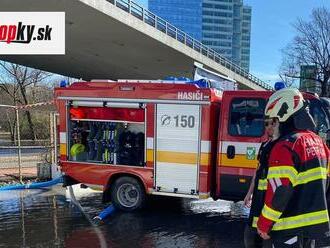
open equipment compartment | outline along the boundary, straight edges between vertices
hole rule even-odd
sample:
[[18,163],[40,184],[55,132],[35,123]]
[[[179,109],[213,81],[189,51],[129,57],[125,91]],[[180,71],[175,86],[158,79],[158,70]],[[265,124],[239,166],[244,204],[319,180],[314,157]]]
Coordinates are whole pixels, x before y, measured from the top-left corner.
[[140,104],[134,104],[130,103],[126,104],[100,102],[74,101],[68,105],[68,144],[69,150],[68,152],[70,161],[84,162],[102,164],[137,166],[145,166],[145,111],[145,106]]

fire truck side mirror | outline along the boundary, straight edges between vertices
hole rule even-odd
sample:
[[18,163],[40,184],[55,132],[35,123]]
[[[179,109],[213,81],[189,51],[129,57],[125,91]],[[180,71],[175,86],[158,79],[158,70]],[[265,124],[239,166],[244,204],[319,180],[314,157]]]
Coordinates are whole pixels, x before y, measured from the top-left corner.
[[229,159],[233,159],[235,156],[235,147],[231,145],[230,144],[227,148],[227,158]]

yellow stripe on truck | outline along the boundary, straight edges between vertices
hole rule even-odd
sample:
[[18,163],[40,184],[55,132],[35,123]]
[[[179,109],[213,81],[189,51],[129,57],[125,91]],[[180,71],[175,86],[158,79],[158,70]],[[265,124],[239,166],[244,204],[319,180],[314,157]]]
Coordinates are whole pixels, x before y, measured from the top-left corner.
[[66,144],[60,144],[60,155],[65,155],[66,157],[67,153],[67,148]]
[[209,153],[203,153],[202,151],[201,155],[200,164],[206,166],[208,166],[211,162],[211,154]]
[[147,159],[145,159],[149,162],[153,162],[154,160],[154,152],[153,151],[155,150],[151,149],[147,149]]
[[[179,164],[196,165],[197,163],[197,158],[198,154],[196,153],[175,152],[163,151],[157,151],[157,158],[156,158],[158,162],[172,163]],[[210,162],[211,157],[211,153],[202,153],[201,156],[200,160],[200,164],[203,166],[208,166]],[[151,150],[152,151],[147,151],[147,156],[148,160],[146,161],[153,161],[149,156],[153,155],[153,151]]]
[[224,153],[219,156],[218,166],[231,167],[235,167],[250,168],[254,169],[256,168],[258,163],[257,159],[251,160],[249,160],[247,159],[245,154],[236,154],[234,158],[232,159],[228,159],[227,154]]
[[162,162],[173,163],[195,165],[197,162],[197,153],[191,153],[175,152],[161,151],[157,151],[157,162]]

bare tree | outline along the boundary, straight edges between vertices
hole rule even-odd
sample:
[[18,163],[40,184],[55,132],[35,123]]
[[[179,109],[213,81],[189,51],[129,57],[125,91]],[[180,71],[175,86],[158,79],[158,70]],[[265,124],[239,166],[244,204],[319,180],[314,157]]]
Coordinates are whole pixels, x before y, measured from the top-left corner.
[[[28,91],[29,88],[35,87],[46,79],[51,76],[51,74],[40,70],[30,68],[16,64],[0,61],[0,68],[1,71],[0,76],[0,89],[8,95],[12,100],[13,105],[21,104],[22,105],[26,105],[34,102],[35,98],[32,93],[32,99],[29,98]],[[37,139],[32,118],[30,111],[28,109],[24,111],[28,122],[30,133],[31,139]]]
[[286,82],[287,86],[297,86],[298,84],[298,78],[294,75],[299,75],[299,67],[295,62],[295,60],[291,57],[284,57],[279,71],[279,75],[282,81]]
[[[0,123],[1,129],[3,129],[10,132],[10,136],[12,141],[16,140],[15,139],[16,121],[16,117],[15,113],[11,107],[10,109],[1,107],[0,110],[2,114],[0,119]],[[9,105],[15,105],[17,93],[17,88],[12,85],[11,86],[7,85],[1,85],[0,88],[0,104]]]
[[284,56],[283,63],[280,72],[280,76],[293,79],[300,79],[299,70],[300,65],[315,65],[317,69],[317,73],[316,78],[303,78],[306,79],[315,80],[321,84],[321,96],[329,96],[328,86],[330,77],[330,11],[324,7],[315,9],[312,11],[311,20],[307,21],[300,19],[294,24],[297,34],[289,45],[283,50]]

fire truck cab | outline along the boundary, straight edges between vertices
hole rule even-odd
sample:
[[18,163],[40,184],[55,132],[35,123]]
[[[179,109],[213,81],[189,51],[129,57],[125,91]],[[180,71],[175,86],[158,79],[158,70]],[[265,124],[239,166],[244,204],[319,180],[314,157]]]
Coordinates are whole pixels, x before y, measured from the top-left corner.
[[[184,83],[157,81],[111,81],[102,80],[90,82],[78,82],[66,87],[56,88],[55,92],[56,102],[59,114],[60,165],[65,177],[65,185],[80,183],[101,187],[103,191],[103,201],[110,201],[120,210],[131,211],[142,207],[148,194],[192,198],[205,198],[238,200],[243,198],[247,191],[257,163],[257,155],[261,142],[266,139],[264,132],[264,110],[267,100],[272,93],[271,91],[254,91],[244,90],[222,91],[213,88],[203,87],[194,83]],[[311,102],[311,112],[317,124],[319,133],[324,136],[329,128],[329,110],[318,97],[311,94],[304,94]]]

